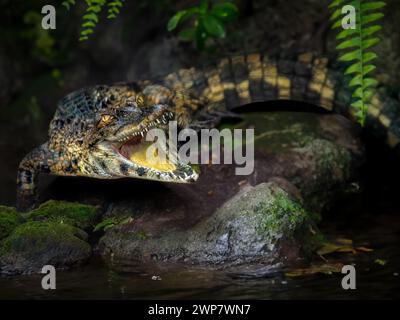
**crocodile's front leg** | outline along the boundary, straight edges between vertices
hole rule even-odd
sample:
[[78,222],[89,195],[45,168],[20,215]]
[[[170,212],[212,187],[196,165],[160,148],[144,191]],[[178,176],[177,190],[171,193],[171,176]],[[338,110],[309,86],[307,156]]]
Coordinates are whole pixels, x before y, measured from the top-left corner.
[[29,154],[28,153],[20,163],[17,175],[17,209],[20,211],[27,211],[33,208],[37,201],[37,196],[36,192],[38,175],[42,172],[46,173],[50,172],[49,166],[54,159],[53,154],[49,151],[47,143],[46,143],[32,150]]

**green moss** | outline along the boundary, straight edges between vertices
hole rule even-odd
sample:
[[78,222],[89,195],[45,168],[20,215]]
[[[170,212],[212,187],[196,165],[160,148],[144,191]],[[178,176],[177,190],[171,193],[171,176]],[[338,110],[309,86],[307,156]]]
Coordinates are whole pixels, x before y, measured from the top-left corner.
[[87,235],[84,231],[70,225],[64,223],[47,221],[31,221],[16,227],[12,233],[2,242],[2,246],[0,252],[0,256],[9,253],[27,253],[32,256],[38,253],[47,252],[45,251],[61,243],[65,245],[78,246],[89,246],[85,241],[87,239]]
[[4,206],[0,206],[0,240],[1,240],[7,237],[23,220],[22,216],[17,212],[15,208],[11,207]]
[[97,231],[101,231],[101,230],[105,231],[119,225],[122,225],[130,222],[134,220],[133,219],[131,216],[123,216],[121,217],[113,217],[104,219],[104,220],[97,224],[93,231],[95,232]]
[[304,226],[305,221],[312,221],[316,218],[306,210],[298,203],[290,198],[282,192],[280,192],[275,195],[273,202],[266,208],[260,210],[264,215],[263,223],[261,227],[262,230],[270,233],[273,235],[277,235],[283,233],[287,236],[291,237],[300,226]]
[[270,113],[254,112],[255,113],[243,114],[244,121],[246,121],[244,127],[254,126],[256,128],[254,140],[256,150],[272,153],[284,153],[296,148],[303,148],[308,146],[316,137],[315,128],[317,125],[317,121],[315,117],[307,113],[302,113],[272,112]]
[[288,239],[301,239],[302,247],[304,251],[309,253],[314,252],[316,248],[320,247],[326,240],[322,233],[317,229],[317,224],[321,218],[319,214],[306,210],[302,205],[288,197],[288,195],[283,192],[278,192],[275,197],[272,203],[261,210],[263,214],[262,223],[260,227],[260,232],[268,232],[273,237],[279,238],[279,237],[283,236]]
[[50,200],[40,205],[40,207],[30,212],[29,219],[35,221],[39,220],[54,221],[60,221],[85,230],[91,230],[95,223],[98,212],[96,207],[89,205],[79,203],[60,201]]

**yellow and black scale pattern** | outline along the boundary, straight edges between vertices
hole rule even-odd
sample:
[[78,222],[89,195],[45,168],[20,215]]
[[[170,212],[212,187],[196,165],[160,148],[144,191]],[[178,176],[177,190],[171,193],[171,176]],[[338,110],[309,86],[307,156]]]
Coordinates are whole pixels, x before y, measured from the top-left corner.
[[[278,100],[291,100],[305,102],[324,109],[330,112],[341,114],[355,121],[355,115],[356,109],[350,106],[352,99],[351,92],[348,87],[348,80],[344,77],[343,72],[332,68],[330,59],[310,53],[304,53],[290,59],[272,58],[267,54],[252,53],[224,58],[215,64],[211,64],[200,69],[193,68],[180,70],[165,77],[163,83],[179,92],[189,91],[205,105],[209,107],[222,108],[230,110],[236,107],[251,103]],[[381,94],[377,91],[371,99],[366,122],[366,128],[393,148],[400,149],[400,103],[395,99]]]
[[[49,140],[29,153],[20,163],[17,180],[17,193],[18,203],[31,202],[31,198],[35,193],[37,175],[41,172],[63,175],[80,175],[99,178],[111,178],[107,171],[109,167],[102,165],[107,155],[90,147],[103,138],[102,121],[109,121],[103,117],[113,115],[118,118],[118,114],[124,106],[131,105],[144,110],[159,103],[165,103],[170,106],[171,111],[182,128],[193,123],[206,114],[211,114],[256,102],[263,102],[277,100],[291,100],[305,102],[322,108],[327,111],[341,114],[355,120],[354,114],[355,109],[351,107],[352,96],[342,71],[332,65],[330,59],[309,53],[300,54],[293,58],[272,57],[267,54],[254,53],[228,57],[199,68],[182,69],[158,79],[111,85],[96,86],[72,92],[61,100],[49,128]],[[366,123],[366,128],[391,147],[400,151],[400,101],[376,91],[371,100]],[[144,112],[142,118],[133,122],[145,123],[151,120],[151,115]],[[131,115],[127,114],[121,116],[125,123],[129,123]],[[95,161],[91,160],[94,152],[99,152]],[[110,162],[115,167],[119,164]]]

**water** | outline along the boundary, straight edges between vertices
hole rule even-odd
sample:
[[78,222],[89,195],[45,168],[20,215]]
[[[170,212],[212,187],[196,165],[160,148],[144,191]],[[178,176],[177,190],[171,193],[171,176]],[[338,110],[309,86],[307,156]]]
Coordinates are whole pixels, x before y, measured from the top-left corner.
[[[22,276],[7,278],[0,278],[0,299],[328,299],[374,299],[387,299],[400,298],[400,261],[399,247],[400,239],[400,216],[393,214],[382,214],[377,216],[367,213],[355,216],[351,220],[335,218],[336,222],[333,228],[329,226],[332,222],[325,222],[323,228],[328,236],[342,236],[353,239],[356,244],[373,248],[374,252],[357,254],[337,253],[327,256],[329,262],[354,263],[357,271],[357,290],[343,290],[341,286],[342,274],[336,273],[331,275],[319,274],[295,278],[286,277],[281,269],[263,276],[253,276],[249,273],[243,273],[183,267],[148,269],[140,272],[133,269],[128,272],[116,272],[111,270],[96,257],[88,265],[68,271],[57,272],[57,290],[41,290],[41,275]],[[376,258],[385,261],[385,265],[375,263]],[[159,276],[162,280],[152,280],[152,276]],[[316,258],[314,263],[322,263],[322,259]]]
[[[0,299],[248,299],[375,299],[387,299],[400,298],[400,210],[398,181],[400,181],[400,171],[398,167],[398,158],[379,144],[375,145],[371,144],[367,149],[368,160],[361,173],[362,192],[340,201],[338,205],[325,212],[321,228],[328,239],[341,238],[352,239],[355,245],[373,248],[373,252],[355,254],[347,253],[336,253],[326,256],[329,263],[355,264],[357,272],[357,290],[343,290],[341,286],[342,274],[336,273],[330,275],[316,274],[293,278],[285,276],[284,270],[278,270],[262,275],[251,268],[245,272],[221,270],[210,270],[191,267],[158,268],[158,269],[142,267],[140,271],[134,268],[121,272],[112,271],[98,258],[93,258],[91,262],[85,266],[67,271],[57,271],[57,289],[45,291],[41,287],[41,275],[37,275],[0,278]],[[325,262],[317,256],[312,264],[320,264]],[[159,276],[162,280],[152,280],[152,276]],[[3,170],[12,170],[4,165]],[[378,258],[384,265],[377,263]]]

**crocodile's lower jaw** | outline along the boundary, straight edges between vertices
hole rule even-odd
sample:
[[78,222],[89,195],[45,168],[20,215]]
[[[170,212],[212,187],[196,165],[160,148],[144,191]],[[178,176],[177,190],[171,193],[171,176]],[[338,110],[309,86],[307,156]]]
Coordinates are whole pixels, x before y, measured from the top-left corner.
[[[108,174],[113,177],[128,177],[176,183],[189,183],[198,180],[198,175],[189,164],[179,161],[178,157],[172,161],[169,158],[167,149],[162,150],[166,157],[159,157],[157,147],[162,147],[153,142],[146,141],[144,137],[137,136],[122,143],[107,141],[101,142],[97,145],[101,152],[94,157],[103,158],[106,153],[109,160],[113,159],[108,166],[109,170]],[[123,172],[120,167],[124,168]]]
[[120,150],[120,154],[132,162],[140,166],[145,167],[164,172],[172,172],[177,169],[176,165],[167,159],[162,159],[159,155],[158,149],[155,147],[154,143],[146,141],[143,140],[138,143],[132,143],[128,142],[121,146]]

